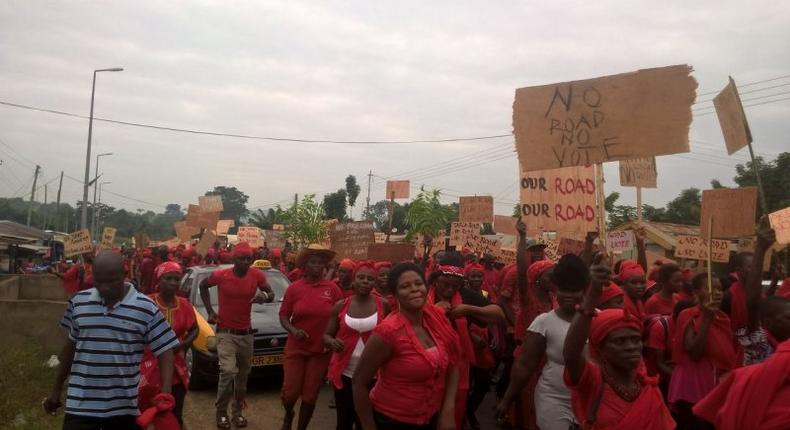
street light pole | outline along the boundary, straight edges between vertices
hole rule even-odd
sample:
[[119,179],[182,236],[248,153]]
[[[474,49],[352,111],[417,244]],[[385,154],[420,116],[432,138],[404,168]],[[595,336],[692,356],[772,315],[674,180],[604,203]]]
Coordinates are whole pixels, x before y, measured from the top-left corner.
[[102,72],[106,71],[113,72],[118,72],[123,71],[123,68],[110,68],[106,69],[100,69],[94,70],[93,76],[90,113],[86,161],[83,192],[83,193],[80,229],[87,229],[87,208],[89,185],[89,177],[90,163],[91,149],[92,129],[95,93],[96,76],[97,72]]
[[98,169],[99,171],[99,163],[100,157],[112,155],[114,154],[111,152],[105,153],[97,154],[96,158],[95,171],[95,175],[93,181],[94,192],[93,195],[93,213],[91,227],[91,233],[93,238],[97,237],[98,233],[97,224],[96,202],[97,192],[97,183],[99,176]]
[[[97,238],[99,234],[98,230],[100,226],[99,227],[100,219],[100,209],[96,210],[98,211],[94,211],[97,213],[96,220],[96,231],[95,235]],[[112,182],[108,181],[106,182],[102,182],[97,184],[99,196],[99,203],[101,203],[101,197],[102,185],[109,184]],[[100,239],[97,239],[97,242],[100,242]]]

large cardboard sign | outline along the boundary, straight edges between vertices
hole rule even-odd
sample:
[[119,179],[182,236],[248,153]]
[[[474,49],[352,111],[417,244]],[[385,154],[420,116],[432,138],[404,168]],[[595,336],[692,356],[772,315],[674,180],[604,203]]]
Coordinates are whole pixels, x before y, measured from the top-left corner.
[[232,220],[218,220],[216,225],[216,229],[217,235],[223,235],[221,236],[227,235],[229,229],[235,225],[235,221],[231,219]]
[[248,242],[251,247],[255,249],[263,246],[263,239],[261,231],[258,227],[250,226],[239,226],[237,234],[238,242]]
[[657,188],[657,175],[655,157],[639,158],[619,161],[620,185],[626,187]]
[[336,258],[338,259],[349,258],[356,261],[368,258],[367,252],[368,246],[375,243],[374,228],[373,222],[369,221],[355,221],[357,222],[340,223],[333,225],[330,231],[331,245],[331,249],[337,253]]
[[112,248],[117,229],[112,227],[104,227],[102,234],[101,246],[104,248]]
[[63,238],[64,248],[64,253],[67,258],[79,255],[93,252],[93,247],[89,231],[88,229],[83,229],[67,235]]
[[769,214],[769,220],[771,228],[773,228],[776,234],[776,240],[778,244],[786,244],[790,243],[790,207]]
[[454,246],[459,249],[466,245],[466,243],[470,241],[473,236],[479,236],[482,225],[481,223],[473,222],[453,222],[451,225],[451,229],[449,245]]
[[[708,242],[704,238],[695,236],[677,236],[678,245],[675,249],[675,258],[679,259],[683,258],[688,259],[701,260],[705,261],[708,257]],[[716,262],[727,263],[729,260],[730,245],[728,240],[723,240],[713,239],[712,244],[712,250],[711,261]]]
[[692,118],[691,108],[696,96],[697,81],[690,75],[692,68],[687,65],[676,65],[590,79],[516,89],[513,111],[513,124],[519,161],[524,171],[528,171],[573,166],[588,166],[595,163],[651,156],[689,152],[688,133]]
[[[448,236],[443,230],[437,237],[432,238],[432,245],[429,253],[433,253],[439,250],[444,250],[445,248],[446,240]],[[412,242],[415,246],[415,256],[420,258],[423,256],[425,237],[421,234],[416,234]],[[376,243],[384,243],[378,241],[378,238]]]
[[205,230],[200,240],[195,247],[196,253],[202,256],[206,255],[209,248],[213,246],[216,241],[217,237],[215,233],[211,230]]
[[393,192],[395,199],[408,199],[410,196],[410,180],[398,180],[394,181],[387,181],[386,188],[386,200],[393,198]]
[[461,196],[459,199],[459,222],[470,222],[493,223],[494,221],[493,206],[493,196]]
[[367,258],[377,261],[388,261],[394,264],[406,261],[412,261],[415,254],[415,248],[413,245],[405,243],[387,243],[381,244],[371,243],[367,249]]
[[728,85],[713,99],[713,102],[723,135],[728,154],[732,154],[752,142],[752,137],[742,104],[734,81],[730,78]]
[[538,235],[545,231],[586,233],[597,229],[596,186],[593,167],[567,167],[565,168],[527,172],[523,172],[520,181],[520,199],[523,222],[527,224],[527,233],[531,236]]
[[633,249],[635,245],[635,239],[634,232],[630,230],[625,230],[623,231],[616,231],[608,232],[606,236],[606,249],[611,252],[620,253],[627,250]]
[[497,259],[501,262],[506,265],[515,264],[516,262],[517,251],[515,249],[501,248],[500,253]]
[[518,234],[516,226],[518,219],[510,216],[498,215],[494,215],[494,224],[493,228],[496,233],[508,235],[517,236]]
[[270,249],[274,248],[278,248],[282,249],[285,248],[286,242],[285,235],[283,231],[270,230],[263,230],[263,235],[266,246]]
[[480,256],[487,254],[492,255],[496,257],[500,254],[501,246],[500,242],[494,239],[490,239],[478,234],[479,235],[472,236],[467,244],[472,250]]
[[199,206],[201,212],[222,212],[224,209],[222,200],[221,196],[217,195],[211,195],[209,196],[199,196]]
[[149,243],[149,239],[147,235],[147,234],[140,232],[141,233],[136,233],[134,236],[134,241],[136,249],[143,249],[148,247]]
[[743,187],[741,188],[704,190],[702,194],[701,223],[701,231],[707,236],[709,219],[713,218],[713,238],[731,238],[754,235],[755,229],[755,223],[757,199],[757,187]]

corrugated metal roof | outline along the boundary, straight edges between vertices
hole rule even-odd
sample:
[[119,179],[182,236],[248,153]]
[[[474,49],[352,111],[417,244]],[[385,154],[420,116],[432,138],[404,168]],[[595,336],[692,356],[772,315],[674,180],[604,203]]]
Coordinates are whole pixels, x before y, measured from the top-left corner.
[[39,229],[23,225],[12,221],[4,220],[0,220],[0,237],[5,236],[18,239],[29,239],[29,241],[43,240],[48,237],[47,233]]

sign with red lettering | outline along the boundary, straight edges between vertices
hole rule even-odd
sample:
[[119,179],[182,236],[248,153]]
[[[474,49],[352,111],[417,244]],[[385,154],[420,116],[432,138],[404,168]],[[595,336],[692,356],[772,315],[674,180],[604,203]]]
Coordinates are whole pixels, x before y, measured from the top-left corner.
[[527,226],[529,236],[539,235],[545,231],[586,233],[597,229],[596,190],[593,167],[567,167],[565,168],[527,172],[523,172],[520,181],[520,198],[522,219]]
[[[675,257],[679,259],[683,258],[699,260],[707,260],[708,256],[708,242],[704,238],[695,236],[677,236],[678,245],[675,249]],[[730,243],[726,240],[713,239],[711,261],[725,263],[729,262]]]
[[239,226],[237,234],[238,242],[247,242],[252,248],[256,249],[263,246],[263,239],[261,234],[261,230],[257,227],[251,226]]
[[676,65],[590,79],[517,89],[513,109],[513,124],[519,161],[523,170],[528,171],[573,166],[588,166],[596,163],[650,156],[689,152],[688,133],[692,118],[691,106],[696,96],[697,81],[690,75],[692,68],[687,65]]
[[707,235],[709,219],[713,219],[713,238],[733,238],[753,235],[755,231],[755,223],[757,200],[757,187],[743,187],[741,188],[724,188],[708,190],[704,190],[702,194],[701,223],[701,229],[703,235]]
[[396,181],[387,181],[386,186],[386,199],[408,199],[410,196],[410,180],[398,180]]
[[472,222],[493,223],[494,219],[493,210],[493,197],[489,196],[461,196],[459,199],[459,221],[464,222]]
[[770,227],[773,228],[776,234],[776,239],[777,243],[782,244],[790,243],[790,207],[769,214]]
[[635,240],[633,231],[629,230],[623,231],[612,231],[607,233],[606,238],[606,249],[611,252],[619,253],[634,248]]

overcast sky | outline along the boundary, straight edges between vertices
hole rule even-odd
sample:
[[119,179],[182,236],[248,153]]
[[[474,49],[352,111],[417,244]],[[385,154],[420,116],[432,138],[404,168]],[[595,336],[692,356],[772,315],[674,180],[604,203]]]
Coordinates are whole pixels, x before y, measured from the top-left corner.
[[[662,205],[686,187],[708,188],[713,177],[731,185],[735,164],[747,159],[747,149],[727,157],[720,130],[710,100],[731,74],[740,85],[787,76],[742,88],[747,105],[768,102],[747,108],[757,153],[771,157],[789,148],[790,101],[790,2],[756,1],[638,2],[634,1],[562,2],[509,1],[489,2],[431,1],[275,2],[51,2],[18,0],[0,3],[0,101],[89,115],[92,70],[123,66],[124,72],[98,74],[95,111],[97,117],[179,128],[248,135],[331,140],[412,140],[476,137],[511,133],[513,93],[518,88],[676,64],[692,64],[700,93],[690,134],[692,153],[658,158],[659,188],[643,192],[646,204]],[[101,160],[107,203],[117,207],[161,211],[167,203],[187,204],[217,185],[236,186],[250,196],[249,208],[287,204],[295,193],[324,193],[343,187],[346,175],[355,174],[363,188],[355,215],[364,203],[369,169],[375,173],[371,201],[384,198],[382,177],[413,178],[412,186],[437,187],[452,195],[495,195],[497,213],[509,214],[518,198],[516,160],[511,137],[446,143],[378,145],[278,142],[179,133],[94,122],[93,153],[114,152]],[[82,194],[88,120],[0,106],[0,197],[27,194],[35,162],[44,168],[38,184],[53,181],[63,169],[72,179],[64,180],[63,200],[73,204]],[[620,188],[616,162],[606,165],[606,191],[622,191],[622,202],[634,204],[635,191]],[[58,183],[50,182],[50,200]]]

